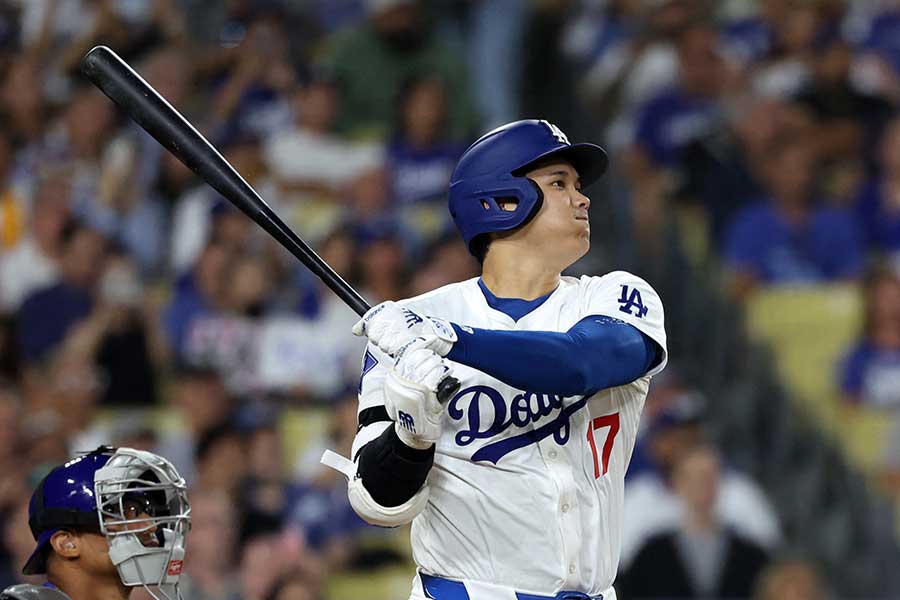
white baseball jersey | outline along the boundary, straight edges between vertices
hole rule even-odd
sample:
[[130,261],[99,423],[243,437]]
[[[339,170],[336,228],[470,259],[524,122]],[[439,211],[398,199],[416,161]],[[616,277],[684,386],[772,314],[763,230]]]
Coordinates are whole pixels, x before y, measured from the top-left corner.
[[[631,324],[663,348],[663,360],[644,376],[628,385],[602,390],[589,397],[562,397],[515,389],[482,372],[455,362],[453,374],[462,383],[459,391],[448,404],[445,425],[428,478],[430,494],[427,506],[412,522],[413,557],[422,572],[453,579],[498,584],[531,594],[552,595],[565,589],[599,595],[612,586],[618,567],[623,510],[624,480],[651,376],[663,369],[667,361],[663,308],[658,295],[643,279],[620,270],[601,277],[562,278],[559,286],[543,303],[517,321],[489,306],[476,278],[437,289],[400,303],[420,314],[441,317],[462,326],[499,330],[565,332],[586,316],[605,315]],[[364,361],[360,390],[360,410],[383,405],[381,384],[393,361],[370,344]],[[354,449],[373,438],[374,424],[360,431]]]

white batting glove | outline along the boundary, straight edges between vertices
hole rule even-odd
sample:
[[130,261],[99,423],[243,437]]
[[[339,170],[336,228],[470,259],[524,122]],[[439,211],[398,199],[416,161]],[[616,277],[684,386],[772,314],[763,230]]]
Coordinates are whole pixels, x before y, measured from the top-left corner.
[[441,381],[451,373],[451,369],[440,356],[429,347],[432,340],[425,338],[415,338],[400,349],[394,366],[389,372],[384,385],[385,408],[393,421],[397,436],[408,446],[419,449],[427,449],[440,438],[445,414],[444,406],[438,401],[436,392]]
[[419,315],[411,310],[391,301],[387,301],[372,307],[352,328],[353,335],[365,336],[383,352],[395,357],[401,348],[415,338],[422,337],[429,341],[429,347],[441,356],[446,356],[457,339],[456,332],[447,320]]

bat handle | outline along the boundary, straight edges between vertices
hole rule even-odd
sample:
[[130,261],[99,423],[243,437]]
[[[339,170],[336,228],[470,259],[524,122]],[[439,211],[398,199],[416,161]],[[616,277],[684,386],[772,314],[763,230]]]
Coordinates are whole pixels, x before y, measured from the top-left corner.
[[460,388],[460,382],[455,377],[450,376],[443,379],[439,384],[437,392],[437,397],[440,402],[444,403],[452,398],[457,393]]

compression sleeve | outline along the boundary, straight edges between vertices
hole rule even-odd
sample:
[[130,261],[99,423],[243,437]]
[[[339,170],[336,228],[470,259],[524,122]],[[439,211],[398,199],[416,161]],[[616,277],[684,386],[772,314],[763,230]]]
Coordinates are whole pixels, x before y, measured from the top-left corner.
[[486,330],[453,325],[459,338],[446,358],[486,373],[517,389],[570,396],[591,394],[602,389],[627,384],[644,375],[662,356],[658,345],[635,327],[620,320],[600,315],[585,317],[566,332]]
[[408,446],[399,439],[393,426],[389,426],[378,437],[364,445],[358,452],[358,475],[369,494],[378,504],[388,507],[396,507],[406,502],[421,489],[433,464],[435,449],[434,445],[424,450],[415,449]]

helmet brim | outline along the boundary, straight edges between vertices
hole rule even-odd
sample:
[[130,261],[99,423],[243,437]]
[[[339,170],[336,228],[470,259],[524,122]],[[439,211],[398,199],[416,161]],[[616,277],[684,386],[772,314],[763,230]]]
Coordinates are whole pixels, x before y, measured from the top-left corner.
[[561,158],[572,164],[579,176],[583,187],[589,186],[599,179],[607,170],[609,161],[608,156],[604,149],[593,143],[578,143],[557,148],[542,154],[516,170],[516,174],[523,174],[534,166],[553,158]]

